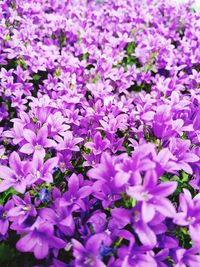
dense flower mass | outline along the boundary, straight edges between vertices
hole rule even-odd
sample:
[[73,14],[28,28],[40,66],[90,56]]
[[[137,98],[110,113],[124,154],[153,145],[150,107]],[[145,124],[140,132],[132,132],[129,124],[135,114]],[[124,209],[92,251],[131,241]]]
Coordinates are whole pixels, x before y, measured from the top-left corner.
[[0,266],[25,267],[133,267],[196,267],[200,266],[200,103],[200,14],[192,8],[192,3],[177,5],[170,1],[142,0],[138,1],[124,0],[6,0],[0,2],[0,219]]

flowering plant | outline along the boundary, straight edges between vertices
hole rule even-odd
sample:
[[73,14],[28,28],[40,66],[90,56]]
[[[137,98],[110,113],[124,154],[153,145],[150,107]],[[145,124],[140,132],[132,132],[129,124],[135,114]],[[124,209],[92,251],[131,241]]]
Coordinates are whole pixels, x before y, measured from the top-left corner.
[[143,0],[139,1],[119,0],[78,0],[74,1],[50,0],[6,0],[0,2],[0,181],[0,266],[25,267],[101,267],[105,266],[120,267],[196,267],[200,266],[200,242],[198,236],[200,229],[200,65],[199,45],[200,41],[200,14],[192,8],[192,1],[179,5],[169,1]]

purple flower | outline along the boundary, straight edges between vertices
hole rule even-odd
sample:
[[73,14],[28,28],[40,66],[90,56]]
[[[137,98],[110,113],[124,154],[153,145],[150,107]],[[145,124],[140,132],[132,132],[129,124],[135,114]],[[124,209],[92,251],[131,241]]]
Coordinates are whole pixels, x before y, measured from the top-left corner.
[[115,166],[117,162],[118,159],[116,157],[112,157],[112,156],[105,152],[102,155],[101,159],[101,163],[96,165],[96,166],[88,171],[88,173],[87,173],[90,178],[96,180],[100,183],[104,184],[108,184],[112,188],[118,188],[122,186],[126,183],[128,182],[129,178],[130,175],[125,173],[123,177],[119,175],[118,176],[117,169]]
[[2,161],[2,162],[7,159],[7,156],[5,154],[5,147],[0,145],[0,161]]
[[58,165],[61,171],[62,172],[64,173],[68,167],[68,169],[73,169],[72,165],[70,161],[72,157],[72,152],[68,150],[65,151],[62,151],[57,153],[57,155],[59,159],[59,165]]
[[14,205],[12,200],[8,201],[5,205],[5,206],[0,205],[0,233],[3,237],[4,236],[7,234],[9,226],[9,217],[8,213],[10,209],[12,209]]
[[20,150],[20,152],[22,152],[26,154],[31,154],[35,152],[35,151],[39,151],[44,157],[45,153],[45,148],[53,147],[56,146],[56,142],[53,140],[47,138],[48,136],[48,131],[47,126],[44,126],[38,130],[37,134],[31,130],[27,129],[24,129],[23,132],[24,137],[27,143],[22,146]]
[[115,117],[108,118],[108,117],[103,120],[100,120],[102,127],[98,127],[97,129],[103,130],[109,134],[113,135],[118,130],[116,129],[125,130],[127,129],[127,114],[120,114],[122,115],[118,115],[115,119]]
[[57,226],[61,233],[62,233],[69,236],[73,235],[75,227],[74,219],[73,218],[72,214],[72,210],[67,208],[68,207],[60,207],[59,203],[59,199],[58,199],[51,208],[42,208],[39,213],[41,218],[51,224]]
[[199,265],[200,267],[200,256],[196,254],[199,253],[199,247],[193,247],[187,250],[182,248],[176,250],[175,253],[174,260],[177,267],[196,267]]
[[200,194],[198,194],[192,199],[191,193],[186,189],[183,189],[183,193],[179,195],[179,207],[178,211],[180,211],[175,215],[174,219],[174,223],[181,226],[188,226],[189,228],[189,232],[193,242],[199,245],[200,243],[198,236],[198,234],[200,230]]
[[67,123],[70,124],[74,124],[78,126],[80,125],[80,121],[82,118],[83,117],[79,115],[79,111],[80,110],[76,109],[71,110],[69,109],[65,111],[65,113],[67,116]]
[[66,264],[65,263],[60,261],[57,259],[53,259],[53,265],[48,266],[51,267],[72,267],[72,265]]
[[[200,68],[198,12],[194,12],[192,0],[182,5],[163,0],[123,1],[99,0],[53,1],[31,0],[17,1],[8,0],[0,2],[0,66],[0,108],[0,204],[0,238],[3,248],[15,241],[12,236],[18,237],[17,247],[20,251],[28,253],[33,252],[33,266],[75,267],[103,266],[114,267],[149,267],[198,266],[200,243],[197,236],[200,231],[199,199],[200,183]],[[192,185],[191,193],[185,189]],[[11,198],[13,207],[8,205]],[[32,264],[25,261],[26,267]]]
[[36,259],[43,259],[47,257],[48,257],[49,251],[51,249],[58,249],[64,248],[66,244],[63,240],[59,238],[54,235],[54,229],[53,225],[48,223],[45,221],[38,220],[35,223],[31,228],[26,235],[19,240],[16,245],[17,249],[21,252],[33,252]]
[[92,215],[87,222],[91,224],[95,232],[95,233],[99,233],[103,232],[106,228],[106,214],[99,211],[95,212],[97,213],[92,214]]
[[30,167],[30,172],[28,176],[28,178],[32,183],[44,181],[48,183],[52,183],[53,181],[52,170],[57,166],[58,162],[58,158],[56,157],[51,158],[47,160],[44,163],[44,158],[43,154],[38,151],[36,151],[33,156],[33,157]]
[[5,131],[3,135],[5,136],[3,137],[12,138],[13,138],[13,142],[15,145],[18,144],[24,140],[22,139],[24,139],[22,130],[23,128],[23,124],[18,122],[15,122],[13,126],[14,127],[10,129],[12,130]]
[[[113,219],[109,221],[109,226],[112,231],[115,231],[115,229],[122,229],[126,226],[130,224],[131,224],[135,232],[138,236],[142,244],[149,247],[153,248],[156,244],[157,240],[156,235],[153,229],[152,225],[149,224],[144,222],[141,215],[140,208],[139,206],[138,208],[134,208],[133,211],[122,208],[117,208],[113,209],[111,213]],[[158,220],[157,224],[160,224],[160,221]],[[134,240],[132,237],[132,241]],[[158,217],[155,218],[158,219]]]
[[0,192],[2,192],[6,190],[11,187],[12,187],[17,191],[22,194],[25,193],[26,187],[30,184],[30,180],[27,178],[30,171],[30,162],[25,161],[21,161],[21,160],[17,152],[13,152],[10,156],[9,161],[10,168],[6,166],[0,166],[0,176],[3,180],[0,184]]
[[194,165],[194,163],[199,161],[199,156],[190,151],[191,142],[188,140],[182,140],[178,138],[171,138],[169,145],[169,147],[171,151],[175,158],[176,166],[188,173],[192,175],[193,171],[190,164],[193,163]]
[[56,88],[57,84],[57,80],[58,81],[56,77],[54,77],[50,74],[48,74],[48,79],[44,81],[44,85],[46,86],[47,90],[50,90]]
[[128,195],[137,200],[137,201],[142,203],[141,209],[143,221],[147,223],[148,222],[149,222],[154,218],[156,211],[167,217],[173,217],[176,213],[175,209],[173,205],[166,197],[173,193],[176,189],[177,185],[177,182],[168,182],[157,184],[157,177],[155,180],[155,177],[150,173],[152,172],[147,172],[144,178],[144,182],[143,185],[130,186],[126,191]]
[[76,210],[80,209],[80,208],[84,210],[86,209],[84,201],[84,199],[88,197],[92,192],[93,191],[91,186],[83,184],[83,179],[82,175],[80,175],[72,174],[68,180],[68,191],[64,193],[62,198],[60,200],[60,204],[58,204],[62,207],[70,207],[73,209],[71,210]]
[[54,114],[50,114],[48,118],[47,117],[48,129],[50,134],[48,134],[52,137],[59,135],[57,134],[64,136],[66,131],[69,130],[70,126],[67,124],[67,119],[62,116],[61,112],[55,112]]
[[29,216],[33,216],[34,218],[37,214],[37,212],[34,206],[31,202],[31,198],[29,193],[26,193],[24,199],[24,200],[17,196],[13,196],[13,202],[15,205],[15,207],[10,208],[7,214],[10,218],[11,221],[16,221],[20,224],[24,222],[28,217]]
[[110,245],[110,241],[106,234],[96,234],[92,236],[86,241],[85,247],[78,241],[74,239],[72,240],[73,246],[73,254],[75,258],[75,262],[76,266],[81,266],[86,267],[90,266],[101,267],[107,266],[101,260],[101,255],[99,254],[101,251],[102,244],[107,244],[108,247]]
[[21,66],[17,66],[16,71],[13,72],[17,75],[19,82],[22,82],[20,81],[25,82],[26,80],[30,80],[31,78],[29,74],[30,74],[28,70],[23,70]]
[[98,155],[102,153],[107,147],[108,149],[109,144],[110,144],[109,140],[105,139],[103,140],[101,135],[98,131],[94,136],[93,140],[95,141],[93,142],[87,142],[84,146],[90,149],[91,149],[94,154],[94,155]]
[[138,247],[133,245],[135,244],[130,243],[129,247],[123,247],[118,250],[119,260],[117,260],[117,262],[116,266],[127,267],[137,266],[140,267],[145,266],[152,267],[156,267],[158,266],[153,256],[152,255],[151,250],[147,247]]
[[67,150],[74,151],[78,151],[80,150],[78,146],[76,145],[79,143],[83,141],[85,139],[81,138],[74,138],[72,132],[70,131],[66,131],[64,134],[64,139],[60,138],[62,137],[58,137],[55,139],[59,142],[56,148],[59,151]]
[[83,154],[83,156],[85,160],[85,163],[84,161],[83,166],[93,166],[98,163],[100,162],[101,158],[101,154],[95,156],[92,152],[91,154]]
[[94,183],[93,188],[94,191],[93,194],[94,197],[102,201],[102,205],[105,209],[113,205],[114,202],[120,199],[121,199],[121,195],[119,194],[119,190],[113,187],[103,183],[97,181],[97,182]]
[[170,266],[166,261],[166,263],[162,261],[165,261],[169,255],[169,249],[164,249],[160,251],[154,256],[155,261],[156,259],[157,265],[157,266],[162,267],[168,267]]
[[173,116],[171,107],[168,105],[166,105],[162,104],[164,105],[159,105],[157,108],[157,112],[154,116],[153,126],[153,130],[156,137],[161,138],[164,140],[165,140],[170,137],[175,136],[178,134],[180,134],[180,136],[183,132],[182,128],[184,124],[184,121],[181,119],[173,120],[172,116]]

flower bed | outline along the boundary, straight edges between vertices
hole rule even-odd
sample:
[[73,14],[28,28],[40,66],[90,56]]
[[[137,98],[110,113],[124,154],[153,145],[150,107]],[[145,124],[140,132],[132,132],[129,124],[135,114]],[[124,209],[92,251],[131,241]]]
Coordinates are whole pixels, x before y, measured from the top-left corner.
[[0,3],[0,39],[1,43],[0,62],[0,134],[0,266],[24,267],[39,266],[63,267],[68,266],[87,267],[92,266],[133,267],[196,267],[200,266],[200,193],[200,73],[200,15],[188,4],[177,5],[171,1],[143,0],[139,1],[119,0],[73,0],[18,0],[14,1],[6,0]]

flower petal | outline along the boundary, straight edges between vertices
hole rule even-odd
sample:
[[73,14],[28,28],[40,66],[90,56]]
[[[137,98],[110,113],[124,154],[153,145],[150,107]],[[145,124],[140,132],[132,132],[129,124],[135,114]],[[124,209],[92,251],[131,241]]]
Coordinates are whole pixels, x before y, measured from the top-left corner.
[[176,190],[177,186],[177,182],[176,181],[173,181],[169,182],[164,182],[160,184],[153,188],[153,190],[151,190],[151,194],[162,197],[166,197],[170,195]]
[[139,237],[139,238],[143,245],[148,245],[146,246],[154,247],[156,245],[157,239],[156,241],[156,236],[154,232],[152,230],[147,224],[142,221],[139,222],[139,223],[135,225],[135,230]]
[[21,152],[28,155],[32,154],[34,151],[32,144],[28,143],[26,144],[25,144],[20,148],[20,152]]
[[0,166],[0,178],[3,179],[12,179],[13,173],[13,172],[9,167],[5,166]]
[[150,222],[153,218],[155,214],[155,209],[153,205],[149,204],[144,201],[142,204],[142,209],[141,211],[143,220],[145,223]]
[[4,192],[5,191],[11,187],[13,186],[13,182],[12,182],[8,180],[3,180],[5,181],[0,182],[0,192]]
[[24,129],[23,133],[24,137],[26,140],[28,142],[32,144],[33,144],[34,141],[36,141],[36,135],[33,131],[28,129]]
[[170,201],[169,199],[165,198],[159,198],[159,196],[155,204],[155,209],[165,216],[169,217],[171,217],[169,218],[174,217],[174,216],[176,213],[175,207],[173,205]]
[[34,238],[33,237],[32,233],[28,234],[20,239],[16,244],[16,248],[21,252],[29,252],[33,251],[33,249],[35,245],[37,240]]
[[43,172],[43,173],[50,172],[51,172],[53,168],[57,166],[58,162],[58,158],[56,157],[54,157],[49,159],[44,163]]
[[36,259],[40,260],[38,259],[43,259],[47,257],[49,252],[49,247],[47,242],[42,240],[39,241],[41,242],[37,242],[34,248],[34,255],[36,258]]
[[15,151],[11,153],[9,160],[10,167],[12,170],[16,170],[14,171],[19,174],[20,172],[21,174],[21,167],[22,165],[21,160],[17,152],[15,152]]

